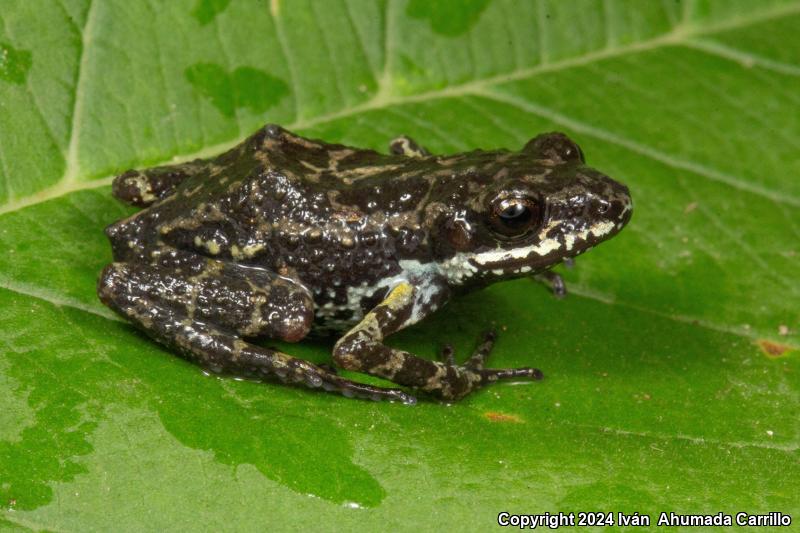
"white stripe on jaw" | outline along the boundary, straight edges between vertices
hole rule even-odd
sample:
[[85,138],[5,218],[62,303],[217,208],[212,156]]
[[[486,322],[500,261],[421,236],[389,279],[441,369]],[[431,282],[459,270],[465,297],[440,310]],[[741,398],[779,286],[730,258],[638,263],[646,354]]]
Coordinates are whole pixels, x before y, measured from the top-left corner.
[[[588,228],[576,233],[565,235],[564,244],[553,238],[543,238],[547,233],[560,222],[553,222],[539,232],[542,239],[536,244],[508,250],[500,249],[474,254],[460,252],[439,265],[441,270],[450,283],[460,283],[474,276],[478,271],[479,267],[484,267],[488,264],[503,263],[509,261],[524,259],[532,256],[543,257],[563,247],[568,252],[572,250],[578,241],[586,241],[590,234],[596,238],[600,239],[612,232],[616,226],[613,221],[598,221]],[[521,266],[510,270],[510,272],[529,272],[531,267]],[[503,274],[503,269],[494,269],[494,273],[499,275]],[[554,263],[563,258],[559,257]]]

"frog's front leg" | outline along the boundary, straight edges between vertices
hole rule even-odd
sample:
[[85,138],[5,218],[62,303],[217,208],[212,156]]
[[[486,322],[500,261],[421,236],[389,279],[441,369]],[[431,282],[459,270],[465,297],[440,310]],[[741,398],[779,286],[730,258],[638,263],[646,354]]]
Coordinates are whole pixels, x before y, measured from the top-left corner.
[[287,279],[268,272],[205,258],[194,254],[173,250],[161,253],[149,264],[130,262],[112,263],[105,268],[98,284],[98,294],[104,303],[131,321],[156,340],[179,351],[184,357],[213,371],[255,378],[276,377],[285,383],[300,383],[310,387],[336,391],[348,397],[397,400],[413,404],[414,398],[402,391],[371,386],[350,381],[313,364],[278,351],[246,342],[241,337],[267,336],[295,342],[306,335],[313,320],[313,301],[305,288]]
[[389,152],[395,155],[403,155],[409,157],[418,157],[416,158],[426,157],[431,155],[429,151],[407,136],[399,136],[391,141],[389,145]]
[[533,279],[548,286],[555,297],[560,299],[565,297],[567,293],[566,285],[561,275],[557,273],[548,270],[544,272],[534,275]]
[[114,179],[112,185],[112,194],[118,199],[129,204],[140,207],[147,207],[156,201],[172,194],[181,182],[207,168],[206,162],[199,159],[188,162],[174,165],[153,167],[148,169],[138,170],[129,170]]
[[458,400],[480,387],[502,379],[524,377],[540,379],[542,374],[538,369],[530,368],[506,369],[487,369],[482,366],[491,349],[495,337],[487,337],[482,345],[464,365],[455,365],[449,355],[442,362],[424,359],[407,352],[385,346],[382,341],[389,335],[408,325],[415,323],[420,318],[415,312],[415,291],[409,283],[401,283],[392,290],[384,300],[365,316],[363,320],[337,342],[333,354],[336,363],[346,369],[363,372],[385,378],[399,384],[416,388],[445,400]]

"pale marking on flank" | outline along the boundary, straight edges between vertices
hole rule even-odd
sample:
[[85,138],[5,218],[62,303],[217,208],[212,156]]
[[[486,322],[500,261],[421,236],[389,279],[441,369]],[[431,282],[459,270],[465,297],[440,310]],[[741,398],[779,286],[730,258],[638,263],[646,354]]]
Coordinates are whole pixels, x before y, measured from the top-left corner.
[[65,172],[60,182],[71,184],[76,182],[80,172],[79,153],[79,141],[83,112],[83,95],[85,90],[87,63],[88,65],[88,51],[92,38],[92,31],[94,26],[96,1],[91,1],[88,8],[85,25],[81,33],[81,40],[82,44],[77,76],[75,96],[71,121],[69,143],[65,157]]
[[477,271],[477,267],[470,262],[470,255],[466,254],[455,254],[454,256],[444,261],[440,265],[440,271],[450,283],[460,283],[467,279],[471,278]]
[[203,241],[199,236],[195,236],[194,241],[195,246],[199,247],[203,247],[207,249],[210,254],[214,255],[218,255],[221,249],[218,243],[214,240]]
[[252,257],[261,250],[265,247],[263,243],[258,243],[256,244],[247,244],[242,248],[242,252],[245,257]]
[[[757,14],[749,14],[745,17],[734,17],[724,22],[699,28],[685,24],[676,26],[673,30],[652,39],[614,48],[607,48],[576,57],[516,70],[512,72],[408,96],[390,96],[379,90],[374,97],[360,104],[308,119],[298,118],[285,128],[302,130],[343,118],[393,105],[399,105],[474,94],[478,90],[491,86],[532,77],[541,73],[556,72],[575,67],[589,65],[603,59],[617,57],[660,48],[669,45],[680,45],[694,37],[750,26],[763,21],[800,13],[800,3],[767,10]],[[112,177],[84,182],[70,181],[65,178],[70,175],[68,166],[67,171],[61,180],[48,188],[6,204],[0,207],[0,215],[81,190],[102,187],[111,182]],[[208,147],[194,153],[177,155],[153,165],[174,164],[217,155],[242,141],[238,138]],[[290,72],[292,86],[297,88],[297,75],[295,66],[288,52],[277,17],[273,18],[277,37]],[[297,95],[292,95],[295,106],[295,117],[299,117]],[[796,200],[789,205],[800,205],[800,200]],[[760,195],[760,191],[748,191]],[[779,193],[772,193],[771,198]],[[75,135],[73,130],[71,138]]]
[[[384,278],[371,285],[347,286],[347,303],[343,305],[325,309],[335,309],[323,315],[331,315],[336,311],[346,309],[353,313],[351,320],[356,322],[362,319],[364,315],[361,306],[361,299],[370,296],[381,290],[392,290],[400,285],[407,284],[413,287],[415,292],[413,309],[407,324],[413,324],[425,317],[422,312],[423,306],[430,305],[439,288],[432,282],[440,272],[437,263],[422,263],[417,260],[400,260],[399,265],[404,273]],[[437,307],[431,306],[430,312],[436,311]]]

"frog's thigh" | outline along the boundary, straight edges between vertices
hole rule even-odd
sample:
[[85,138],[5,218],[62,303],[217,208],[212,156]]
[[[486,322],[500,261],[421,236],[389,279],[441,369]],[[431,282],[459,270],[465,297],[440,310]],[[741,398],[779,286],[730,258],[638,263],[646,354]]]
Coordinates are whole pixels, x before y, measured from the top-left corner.
[[303,339],[310,329],[314,318],[313,301],[307,288],[267,271],[251,269],[232,263],[226,263],[183,252],[164,253],[154,264],[127,263],[115,263],[107,267],[101,280],[101,298],[110,298],[113,307],[115,296],[127,299],[139,299],[170,313],[185,316],[188,320],[212,323],[226,330],[245,337],[267,336],[293,342]]
[[181,182],[203,170],[206,166],[202,159],[174,165],[156,167],[140,170],[129,170],[115,178],[112,185],[112,193],[117,199],[136,206],[145,207],[160,199],[170,195]]
[[[218,291],[213,287],[234,281],[229,277],[219,284],[217,277],[189,282],[188,278],[165,271],[157,266],[126,263],[114,263],[105,267],[98,285],[98,294],[104,303],[130,320],[156,340],[179,351],[185,358],[213,371],[258,378],[274,376],[287,383],[302,383],[308,386],[338,392],[346,396],[379,400],[384,399],[413,403],[415,399],[403,391],[383,388],[357,383],[338,376],[313,364],[272,349],[264,348],[244,341],[232,331],[246,331],[249,335],[253,324],[267,324],[266,329],[286,336],[285,325],[276,326],[257,318],[244,327],[238,322],[250,312],[257,314],[255,307],[242,303],[224,304],[221,299],[238,299],[241,294],[228,290]],[[297,313],[281,305],[284,319],[305,321],[305,311]],[[205,307],[223,304],[216,311],[202,311]],[[254,300],[263,293],[253,292]],[[303,323],[301,331],[307,331],[307,326]],[[161,287],[171,287],[167,293]]]
[[408,136],[399,136],[391,141],[389,147],[390,154],[399,155],[404,155],[408,157],[425,157],[431,155],[429,151],[422,147],[416,142]]

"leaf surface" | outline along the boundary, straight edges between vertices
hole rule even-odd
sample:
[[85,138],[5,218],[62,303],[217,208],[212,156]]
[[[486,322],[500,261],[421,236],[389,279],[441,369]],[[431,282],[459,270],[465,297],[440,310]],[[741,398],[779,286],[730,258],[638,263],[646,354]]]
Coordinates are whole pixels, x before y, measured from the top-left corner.
[[[788,1],[456,1],[313,2],[200,0],[157,2],[67,0],[43,4],[8,1],[0,15],[0,257],[0,526],[13,530],[83,530],[187,528],[290,529],[304,527],[420,530],[453,523],[474,531],[496,525],[497,512],[639,511],[657,519],[658,513],[781,512],[800,516],[798,333],[800,329],[800,113],[800,3]],[[530,280],[501,283],[453,302],[435,316],[393,338],[392,344],[426,356],[448,341],[466,355],[481,331],[494,323],[501,331],[493,365],[542,367],[544,382],[494,386],[454,406],[373,404],[292,388],[208,377],[144,337],[103,307],[95,297],[96,276],[112,256],[102,228],[133,211],[110,198],[109,177],[128,168],[211,155],[239,141],[267,121],[310,136],[383,150],[390,138],[407,133],[438,153],[501,147],[517,149],[538,132],[561,129],[578,140],[591,164],[630,186],[637,207],[627,230],[562,272],[571,294],[559,302]],[[283,348],[315,362],[327,361],[330,344],[308,341]]]

